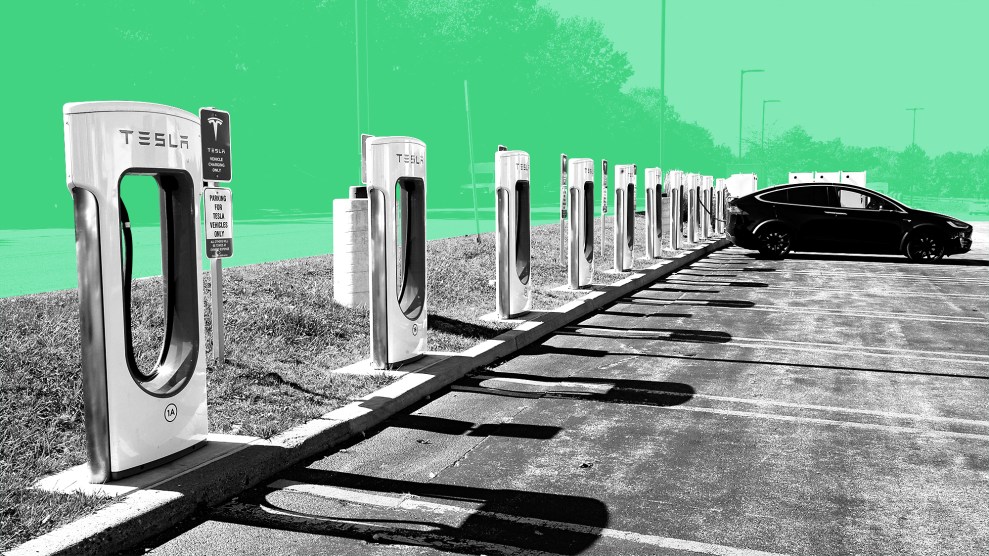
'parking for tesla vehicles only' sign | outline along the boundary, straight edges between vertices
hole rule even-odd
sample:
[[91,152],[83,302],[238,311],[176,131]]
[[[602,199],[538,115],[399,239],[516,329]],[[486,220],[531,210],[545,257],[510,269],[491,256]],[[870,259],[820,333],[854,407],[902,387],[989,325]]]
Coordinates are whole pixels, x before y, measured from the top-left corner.
[[227,188],[206,187],[203,192],[206,232],[206,243],[207,257],[211,259],[226,258],[232,256],[233,252],[231,189]]
[[231,161],[230,116],[228,112],[207,108],[200,108],[200,115],[203,175],[203,181],[222,182],[230,182],[232,177]]

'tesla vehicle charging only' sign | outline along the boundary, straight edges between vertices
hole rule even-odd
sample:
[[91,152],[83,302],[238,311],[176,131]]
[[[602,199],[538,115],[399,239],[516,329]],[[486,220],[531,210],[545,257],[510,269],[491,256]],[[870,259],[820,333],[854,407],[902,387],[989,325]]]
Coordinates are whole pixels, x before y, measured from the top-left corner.
[[232,171],[231,166],[230,113],[210,108],[200,108],[200,117],[203,173],[203,180],[209,182],[231,182]]
[[206,233],[206,241],[207,257],[211,259],[226,258],[232,256],[233,250],[231,190],[227,188],[206,187],[203,191]]

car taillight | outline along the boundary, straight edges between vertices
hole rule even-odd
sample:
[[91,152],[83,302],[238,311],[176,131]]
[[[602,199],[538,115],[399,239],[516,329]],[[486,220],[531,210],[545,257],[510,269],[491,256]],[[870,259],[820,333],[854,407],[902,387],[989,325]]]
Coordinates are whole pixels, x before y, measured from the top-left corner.
[[734,204],[729,204],[728,209],[729,213],[732,214],[739,215],[743,215],[747,214],[747,213]]

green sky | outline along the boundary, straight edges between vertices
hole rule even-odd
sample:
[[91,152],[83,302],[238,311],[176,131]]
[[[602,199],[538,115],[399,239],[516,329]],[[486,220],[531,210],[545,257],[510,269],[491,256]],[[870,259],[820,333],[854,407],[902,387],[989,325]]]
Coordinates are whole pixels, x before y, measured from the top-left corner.
[[[684,118],[710,129],[716,141],[735,147],[738,137],[739,69],[764,68],[767,73],[746,76],[745,97],[746,134],[759,134],[762,99],[782,99],[784,103],[767,107],[767,134],[801,124],[816,139],[841,138],[846,144],[901,149],[911,141],[911,116],[906,107],[924,107],[918,115],[917,143],[933,156],[948,151],[979,152],[989,146],[989,0],[832,0],[815,2],[791,0],[667,0],[667,95]],[[659,86],[659,0],[543,0],[544,4],[567,16],[580,15],[597,19],[618,49],[627,51],[635,72],[631,86]]]

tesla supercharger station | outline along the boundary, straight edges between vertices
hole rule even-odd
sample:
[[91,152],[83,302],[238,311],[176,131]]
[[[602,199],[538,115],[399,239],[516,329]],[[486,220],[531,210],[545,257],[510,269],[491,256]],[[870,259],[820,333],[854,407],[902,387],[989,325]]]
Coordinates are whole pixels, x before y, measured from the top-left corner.
[[[201,262],[200,207],[203,185],[199,117],[170,106],[135,102],[89,102],[64,105],[67,184],[74,200],[84,403],[91,482],[98,483],[115,480],[176,459],[205,443],[207,431],[206,364]],[[164,298],[164,338],[155,367],[142,369],[136,362],[131,329],[131,278],[133,255],[129,218],[119,190],[125,174],[154,176],[159,190]]]
[[634,227],[635,211],[636,165],[616,165],[615,170],[616,177],[615,182],[616,210],[614,230],[614,270],[619,271],[625,271],[631,269],[633,265]]
[[523,151],[497,151],[495,157],[496,225],[496,308],[499,319],[507,319],[528,311],[531,303],[530,210],[529,154]]
[[722,234],[725,232],[725,226],[727,218],[727,199],[725,185],[725,180],[721,178],[716,179],[715,191],[717,211],[714,213],[717,215],[717,219],[715,223],[715,229],[717,233]]
[[571,289],[577,289],[590,285],[594,272],[593,257],[594,226],[593,221],[594,199],[594,164],[592,159],[587,158],[569,159],[568,172],[569,225],[568,230],[568,284]]
[[662,172],[660,168],[645,168],[645,186],[647,222],[646,243],[647,256],[651,258],[661,258],[662,254],[662,177]]
[[699,207],[698,204],[698,195],[700,191],[701,175],[692,173],[688,175],[687,193],[687,243],[695,243],[697,238],[698,216]]
[[711,224],[713,223],[712,210],[713,176],[705,176],[701,176],[701,186],[699,198],[700,208],[700,217],[699,219],[701,232],[700,239],[708,239],[711,234]]
[[371,364],[374,369],[394,368],[422,356],[426,348],[426,148],[422,141],[409,137],[380,137],[364,136],[362,152],[364,176],[368,188],[370,311]]
[[675,250],[679,249],[682,237],[683,229],[683,224],[681,206],[684,187],[684,176],[682,171],[676,170],[672,170],[667,175],[667,190],[669,198],[668,200],[670,215],[670,246],[671,250]]

